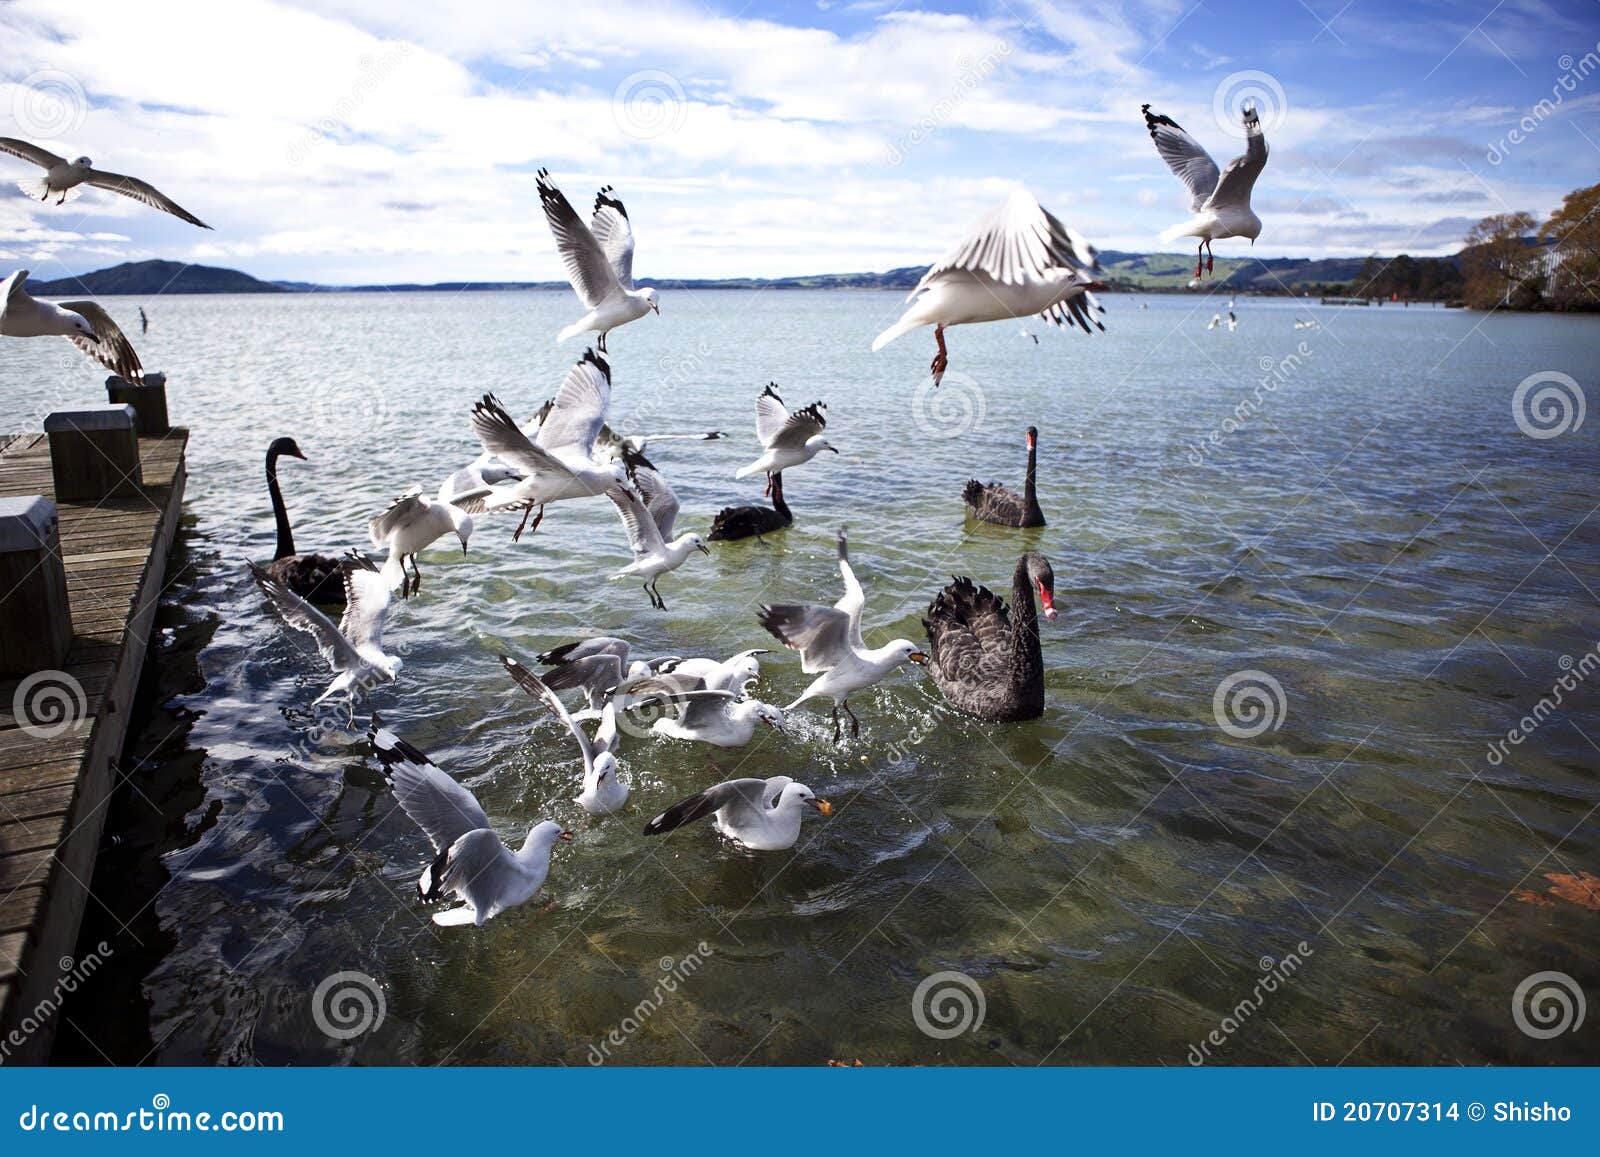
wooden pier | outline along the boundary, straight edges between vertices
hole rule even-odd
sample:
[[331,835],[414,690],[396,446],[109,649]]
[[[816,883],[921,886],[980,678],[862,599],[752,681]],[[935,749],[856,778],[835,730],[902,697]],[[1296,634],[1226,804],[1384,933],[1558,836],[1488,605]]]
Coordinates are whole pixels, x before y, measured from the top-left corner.
[[[28,707],[17,695],[28,679],[0,678],[0,1046],[0,1063],[43,1063],[48,1057],[58,1020],[53,1011],[64,970],[72,969],[104,819],[157,604],[166,584],[167,556],[177,527],[185,485],[186,429],[172,429],[162,435],[137,438],[142,480],[133,493],[96,502],[58,501],[60,546],[71,613],[72,643],[60,670],[30,677],[35,695],[48,693],[41,680],[52,678],[60,715]],[[49,443],[45,434],[0,435],[0,497],[38,495],[55,499]]]

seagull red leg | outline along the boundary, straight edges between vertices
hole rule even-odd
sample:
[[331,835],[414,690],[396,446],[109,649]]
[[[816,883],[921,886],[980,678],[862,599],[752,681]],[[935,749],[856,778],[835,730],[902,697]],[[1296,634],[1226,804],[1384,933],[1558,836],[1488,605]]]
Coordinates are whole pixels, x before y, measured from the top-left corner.
[[935,334],[937,345],[937,353],[930,366],[930,371],[933,377],[935,387],[939,386],[943,375],[948,365],[948,352],[943,336],[943,323],[935,326]]

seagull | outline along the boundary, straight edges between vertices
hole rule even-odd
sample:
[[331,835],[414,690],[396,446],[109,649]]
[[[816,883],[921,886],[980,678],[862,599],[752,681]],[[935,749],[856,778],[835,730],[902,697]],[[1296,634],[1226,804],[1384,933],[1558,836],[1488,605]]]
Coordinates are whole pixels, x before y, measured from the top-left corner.
[[616,507],[628,536],[633,562],[609,577],[613,582],[631,576],[644,578],[643,586],[655,609],[666,610],[666,605],[657,588],[658,577],[680,567],[694,550],[710,555],[700,534],[691,532],[672,539],[672,534],[680,502],[661,474],[646,464],[635,469],[633,477],[638,493],[622,487],[613,487],[605,493]]
[[444,479],[438,491],[438,499],[460,507],[469,514],[484,513],[498,485],[522,480],[522,474],[485,451],[466,466],[455,471]]
[[1018,336],[1025,338],[1031,339],[1035,345],[1040,344],[1037,335],[1024,326],[1020,328]]
[[780,851],[792,848],[798,839],[805,808],[809,806],[825,817],[831,815],[834,807],[827,801],[817,797],[810,788],[783,775],[766,779],[746,778],[723,782],[676,803],[649,821],[644,830],[645,835],[660,835],[712,814],[717,831],[736,843],[755,851]]
[[1189,190],[1191,218],[1162,232],[1160,240],[1167,243],[1185,236],[1198,237],[1196,279],[1213,268],[1210,245],[1213,240],[1244,236],[1252,242],[1260,236],[1262,223],[1250,207],[1250,193],[1266,161],[1268,150],[1255,107],[1247,105],[1242,116],[1246,137],[1246,152],[1232,160],[1220,174],[1216,163],[1197,141],[1168,116],[1152,113],[1150,104],[1141,106],[1146,125],[1161,157]]
[[253,578],[286,624],[311,635],[328,665],[335,673],[335,678],[313,702],[313,707],[336,694],[345,694],[350,700],[350,717],[353,723],[355,694],[368,691],[379,682],[395,680],[403,662],[400,657],[384,652],[382,636],[390,605],[390,585],[377,571],[369,558],[352,551],[353,564],[344,574],[346,605],[338,626],[317,608],[293,592],[281,580],[253,561],[249,565]]
[[35,164],[46,171],[45,177],[18,182],[18,189],[43,202],[56,194],[58,207],[78,195],[83,184],[119,193],[205,229],[210,227],[143,180],[110,172],[93,169],[91,159],[83,155],[70,162],[40,147],[14,138],[0,137],[0,150]]
[[557,344],[583,332],[598,331],[598,350],[606,352],[606,336],[610,330],[659,309],[656,289],[647,286],[634,288],[632,271],[634,240],[628,215],[608,184],[597,193],[591,222],[586,226],[544,168],[538,171],[538,190],[545,215],[553,233],[571,285],[589,312],[557,334]]
[[531,527],[536,531],[548,502],[597,496],[618,488],[632,494],[627,463],[596,456],[595,443],[609,407],[611,388],[609,363],[589,349],[566,376],[545,418],[533,437],[515,422],[492,394],[486,394],[474,408],[470,423],[486,454],[521,474],[521,481],[496,489],[483,508],[487,511],[522,510],[522,521],[512,535],[518,542],[534,506],[540,510]]
[[[607,424],[602,424],[595,439],[595,453],[597,457],[624,460],[633,455],[642,453],[651,442],[670,441],[703,441],[720,440],[728,436],[724,431],[716,430],[696,432],[626,435],[619,433]],[[534,437],[546,419],[554,404],[553,400],[545,403],[529,422],[520,427],[530,438]]]
[[525,691],[542,701],[577,741],[584,765],[581,793],[573,799],[590,815],[609,814],[621,810],[628,798],[629,788],[618,777],[618,762],[613,750],[618,740],[614,704],[603,707],[600,726],[592,743],[568,712],[557,694],[530,670],[509,656],[501,656],[502,663],[513,680]]
[[723,747],[740,747],[749,743],[759,722],[779,731],[785,719],[782,709],[753,698],[741,699],[735,690],[711,687],[705,678],[674,673],[662,674],[630,684],[627,688],[628,708],[661,705],[678,708],[675,714],[663,714],[652,722],[651,732],[665,737],[706,743]]
[[435,913],[432,921],[439,926],[481,925],[500,913],[533,899],[547,878],[552,850],[558,841],[571,841],[572,833],[553,821],[544,821],[531,828],[520,851],[512,851],[499,839],[473,792],[451,778],[426,755],[390,731],[375,715],[368,735],[401,808],[428,837],[436,856],[418,877],[418,895],[424,901],[458,898],[465,906]]
[[771,494],[773,476],[788,468],[807,462],[824,450],[839,453],[822,434],[826,424],[826,405],[818,401],[792,413],[786,409],[774,383],[769,383],[756,402],[756,433],[765,450],[761,457],[736,471],[735,478],[744,478],[759,471],[767,474],[767,496]]
[[842,738],[838,710],[842,706],[851,723],[853,736],[859,736],[859,723],[848,704],[848,695],[877,683],[906,660],[925,665],[928,657],[909,640],[897,639],[878,649],[866,649],[861,632],[861,618],[866,598],[849,565],[845,532],[841,531],[838,538],[838,562],[846,593],[832,608],[810,605],[762,605],[758,617],[761,624],[783,644],[801,653],[803,673],[819,675],[795,701],[783,708],[787,713],[809,699],[826,696],[833,700],[834,743]]
[[1230,309],[1228,313],[1228,317],[1227,324],[1229,332],[1234,332],[1238,324],[1238,320],[1234,312]]
[[742,651],[723,662],[705,658],[667,659],[659,661],[656,666],[656,672],[681,677],[703,679],[710,689],[744,692],[747,685],[760,678],[760,663],[757,656],[771,652],[765,648],[754,648]]
[[1219,327],[1222,321],[1221,313],[1214,313],[1207,326],[1208,331],[1213,330]]
[[[446,534],[453,533],[458,537],[465,555],[474,524],[471,515],[453,503],[442,498],[431,500],[424,497],[420,486],[415,486],[394,500],[386,511],[369,521],[369,538],[373,548],[387,548],[388,554],[381,573],[391,589],[399,589],[404,597],[420,592],[421,577],[415,558],[418,553]],[[412,564],[409,582],[405,571],[407,556]]]
[[877,351],[911,329],[934,323],[937,351],[930,368],[936,387],[949,363],[943,333],[947,326],[1025,317],[1034,314],[1059,327],[1073,321],[1088,333],[1092,310],[1104,312],[1090,291],[1107,288],[1092,276],[1099,267],[1095,248],[1043,208],[1026,190],[1018,188],[927,271],[906,300],[912,303],[897,322],[874,338],[871,349]]
[[99,363],[130,382],[143,384],[142,368],[138,356],[121,330],[101,306],[92,301],[70,301],[57,304],[36,300],[24,290],[30,271],[23,268],[0,282],[0,335],[15,337],[64,336]]
[[607,635],[564,644],[538,654],[535,659],[548,667],[541,678],[545,685],[555,690],[582,689],[589,709],[598,711],[606,701],[608,692],[624,684],[626,680],[645,678],[664,665],[678,661],[676,657],[666,657],[648,661],[631,659],[631,645],[625,640]]

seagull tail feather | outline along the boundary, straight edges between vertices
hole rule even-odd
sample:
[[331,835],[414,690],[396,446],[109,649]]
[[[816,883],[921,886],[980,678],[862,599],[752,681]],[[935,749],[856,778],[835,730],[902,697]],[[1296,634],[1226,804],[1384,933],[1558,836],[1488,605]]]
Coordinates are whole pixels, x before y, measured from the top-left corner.
[[876,352],[900,336],[925,323],[902,316],[899,321],[879,334],[872,343],[871,347],[872,351]]
[[561,344],[574,337],[587,331],[587,329],[580,321],[567,326],[560,331],[556,337],[556,344]]

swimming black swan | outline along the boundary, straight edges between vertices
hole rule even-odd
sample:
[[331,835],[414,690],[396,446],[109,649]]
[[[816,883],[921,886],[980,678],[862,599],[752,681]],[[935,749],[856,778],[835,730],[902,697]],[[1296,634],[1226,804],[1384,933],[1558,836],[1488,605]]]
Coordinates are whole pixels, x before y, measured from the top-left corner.
[[1037,501],[1035,484],[1037,431],[1034,426],[1027,428],[1027,447],[1028,453],[1024,492],[1021,496],[995,483],[984,485],[973,479],[966,484],[963,494],[964,501],[978,519],[994,524],[1015,527],[1045,527],[1046,521]]
[[923,622],[929,641],[929,673],[948,701],[964,712],[994,721],[1013,721],[1037,718],[1044,712],[1044,678],[1038,626],[1031,587],[1037,588],[1046,619],[1055,618],[1053,571],[1047,558],[1036,551],[1021,555],[1013,575],[1012,612],[998,595],[964,577],[957,577],[936,595]]
[[276,467],[279,457],[284,456],[305,460],[305,456],[292,437],[280,437],[270,444],[266,456],[266,474],[277,530],[277,546],[273,561],[263,568],[266,574],[309,602],[327,605],[344,604],[346,600],[344,574],[349,565],[339,559],[317,554],[297,554],[287,513],[277,477]]
[[782,486],[782,471],[773,475],[771,492],[773,507],[750,505],[723,508],[715,517],[708,538],[712,541],[733,541],[783,530],[792,524],[793,516],[783,497]]

